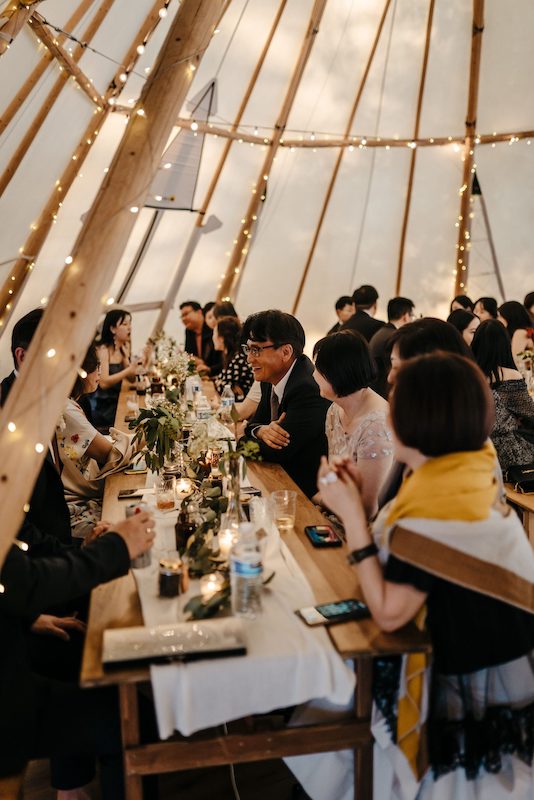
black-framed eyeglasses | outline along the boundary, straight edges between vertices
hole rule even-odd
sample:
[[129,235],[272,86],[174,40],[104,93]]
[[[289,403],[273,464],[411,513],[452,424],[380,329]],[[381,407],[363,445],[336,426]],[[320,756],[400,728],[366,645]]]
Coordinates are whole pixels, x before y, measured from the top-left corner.
[[273,344],[260,346],[258,345],[254,345],[242,344],[241,347],[246,356],[250,355],[254,357],[259,357],[262,351],[266,349],[277,348],[278,346]]

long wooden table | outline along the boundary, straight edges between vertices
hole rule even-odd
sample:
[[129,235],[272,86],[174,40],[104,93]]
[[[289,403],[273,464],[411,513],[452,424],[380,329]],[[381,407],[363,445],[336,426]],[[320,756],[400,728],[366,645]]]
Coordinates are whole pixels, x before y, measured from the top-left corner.
[[[429,650],[428,640],[415,626],[409,625],[394,634],[383,634],[372,620],[340,624],[327,629],[341,657],[354,659],[357,681],[355,696],[355,716],[348,721],[263,732],[236,733],[225,736],[203,734],[187,738],[181,737],[152,744],[140,745],[136,686],[149,681],[149,668],[134,668],[105,673],[102,666],[102,633],[108,628],[143,625],[142,613],[134,579],[130,574],[93,590],[81,676],[81,686],[91,687],[118,684],[128,800],[142,799],[141,776],[211,766],[353,748],[355,755],[355,796],[360,800],[370,800],[372,796],[373,741],[370,731],[372,700],[372,665],[374,657]],[[298,498],[294,533],[285,536],[284,540],[306,576],[318,603],[361,597],[356,572],[346,561],[346,548],[319,551],[313,548],[304,533],[305,525],[326,523],[322,514],[300,491],[280,466],[266,463],[249,463],[248,470],[249,481],[265,495],[276,489],[296,489]],[[124,517],[124,504],[117,500],[118,488],[137,488],[145,482],[143,476],[118,474],[107,479],[104,497],[103,519],[116,520]],[[121,395],[116,424],[120,426],[125,410],[125,398]]]
[[534,548],[534,494],[526,494],[515,491],[510,484],[505,484],[505,489],[507,501],[516,508],[520,515],[529,540]]

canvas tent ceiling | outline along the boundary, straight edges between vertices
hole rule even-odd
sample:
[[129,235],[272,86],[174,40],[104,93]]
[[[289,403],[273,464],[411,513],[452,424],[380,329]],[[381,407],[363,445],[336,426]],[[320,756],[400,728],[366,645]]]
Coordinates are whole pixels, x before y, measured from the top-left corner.
[[[363,282],[375,283],[384,301],[394,293],[400,239],[412,149],[359,146],[345,153],[297,312],[312,342],[332,324],[334,299]],[[242,315],[266,307],[292,308],[338,150],[333,148],[279,148],[239,289],[237,304]],[[384,8],[384,0],[328,0],[288,121],[285,137],[318,141],[341,136]],[[415,299],[419,312],[444,314],[453,290],[463,149],[452,143],[439,147],[418,148],[400,292]],[[393,0],[351,131],[354,136],[412,139],[430,0]],[[522,132],[532,128],[534,6],[527,0],[516,0],[512,7],[497,0],[486,0],[477,122],[478,133]],[[478,145],[475,158],[508,298],[522,298],[532,274],[534,191],[531,178],[534,152],[527,137],[518,141]],[[2,227],[0,262],[16,256],[95,110],[87,97],[69,80],[0,200]],[[461,0],[436,0],[420,126],[420,137],[464,137],[471,41],[472,5]],[[227,128],[232,122],[279,5],[279,0],[233,0],[204,56],[189,92],[190,98],[215,76],[218,83],[218,109],[211,122]],[[264,157],[264,146],[235,142],[208,210],[222,220],[221,228],[200,238],[178,298],[214,299]],[[14,319],[49,296],[124,131],[125,115],[109,114],[63,204],[18,303]],[[289,0],[241,122],[241,129],[270,139],[308,23],[313,0]],[[153,3],[146,0],[115,0],[93,39],[78,64],[103,94]],[[124,303],[159,302],[164,298],[196,218],[188,212],[167,211],[155,235]],[[0,108],[6,107],[44,51],[24,29],[1,59]],[[59,72],[53,62],[0,138],[0,171],[4,170]],[[468,293],[498,295],[485,229],[475,200]],[[135,102],[179,3],[173,0],[123,89],[119,103]],[[154,212],[143,208],[108,293],[115,297]],[[202,202],[225,141],[206,135],[195,203]],[[61,29],[73,9],[64,0],[44,0],[38,11]],[[156,310],[136,313],[134,323],[135,346],[149,334],[157,315]],[[0,342],[0,358],[4,374],[9,370],[8,324]],[[73,33],[80,37],[101,4],[94,2]],[[171,315],[166,329],[181,336],[177,313]],[[0,280],[9,279],[10,263],[0,267]]]

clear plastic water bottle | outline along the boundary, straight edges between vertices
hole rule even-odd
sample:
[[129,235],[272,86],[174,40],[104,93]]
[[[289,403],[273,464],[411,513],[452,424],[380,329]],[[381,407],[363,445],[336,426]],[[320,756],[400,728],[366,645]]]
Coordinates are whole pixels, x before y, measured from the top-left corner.
[[230,384],[226,384],[220,398],[220,418],[223,423],[229,423],[232,421],[231,416],[231,410],[235,401],[233,392]]
[[230,556],[231,592],[232,606],[233,615],[254,619],[261,610],[261,601],[263,569],[258,541],[252,525],[247,523],[239,525],[239,535],[238,542],[233,546]]

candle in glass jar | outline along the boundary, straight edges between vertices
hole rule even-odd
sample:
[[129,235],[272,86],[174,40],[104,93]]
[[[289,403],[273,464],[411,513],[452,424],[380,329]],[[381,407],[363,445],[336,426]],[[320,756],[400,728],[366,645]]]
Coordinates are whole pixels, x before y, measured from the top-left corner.
[[212,598],[215,594],[221,590],[225,579],[218,573],[211,573],[201,577],[200,582],[200,590],[203,602]]
[[231,549],[235,543],[235,538],[236,532],[234,529],[228,528],[219,531],[218,538],[219,547],[220,555],[224,558],[228,558]]
[[190,479],[182,477],[177,480],[176,487],[178,493],[183,494],[187,494],[191,492],[192,485]]

